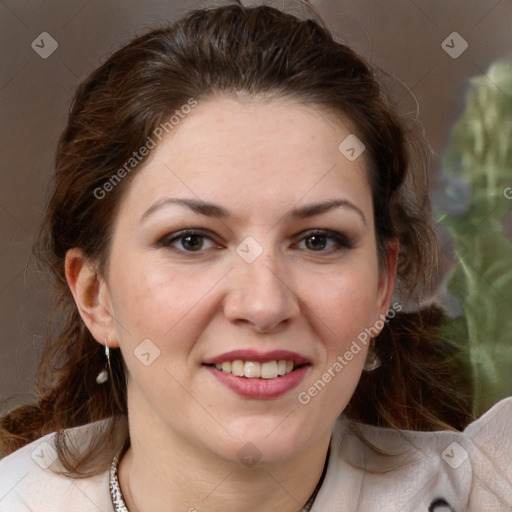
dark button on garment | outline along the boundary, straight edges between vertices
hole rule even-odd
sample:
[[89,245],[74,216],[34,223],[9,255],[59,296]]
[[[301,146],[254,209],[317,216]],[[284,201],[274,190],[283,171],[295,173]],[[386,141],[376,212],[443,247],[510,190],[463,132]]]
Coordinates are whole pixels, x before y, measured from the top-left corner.
[[431,512],[456,512],[454,508],[443,498],[436,498],[431,504],[429,507],[428,511]]

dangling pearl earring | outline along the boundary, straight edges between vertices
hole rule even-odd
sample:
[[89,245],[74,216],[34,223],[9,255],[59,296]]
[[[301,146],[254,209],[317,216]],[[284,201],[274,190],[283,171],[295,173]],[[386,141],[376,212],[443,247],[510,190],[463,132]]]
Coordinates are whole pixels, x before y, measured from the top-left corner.
[[381,361],[374,351],[373,346],[375,341],[376,340],[372,339],[367,357],[366,362],[363,368],[364,371],[369,372],[374,370],[381,366]]
[[[109,375],[109,374],[106,368],[102,369],[96,378],[97,385],[101,385],[108,381]],[[105,353],[107,360],[108,367],[110,368],[110,350],[108,346],[107,340],[105,337]]]

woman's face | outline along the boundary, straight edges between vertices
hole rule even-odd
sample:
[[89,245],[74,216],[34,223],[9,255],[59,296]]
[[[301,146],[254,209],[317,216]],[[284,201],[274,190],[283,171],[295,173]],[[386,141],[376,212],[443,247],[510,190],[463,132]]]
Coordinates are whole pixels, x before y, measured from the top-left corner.
[[394,282],[394,255],[387,270],[380,270],[376,248],[372,204],[364,153],[357,158],[342,143],[351,133],[348,127],[315,109],[283,100],[261,101],[223,97],[200,102],[153,151],[151,159],[139,170],[127,190],[115,221],[103,295],[115,321],[108,335],[109,346],[120,346],[128,371],[129,417],[178,441],[234,462],[240,449],[252,442],[265,462],[284,460],[325,438],[353,393],[365,362],[367,348],[357,337],[376,323],[387,310]]

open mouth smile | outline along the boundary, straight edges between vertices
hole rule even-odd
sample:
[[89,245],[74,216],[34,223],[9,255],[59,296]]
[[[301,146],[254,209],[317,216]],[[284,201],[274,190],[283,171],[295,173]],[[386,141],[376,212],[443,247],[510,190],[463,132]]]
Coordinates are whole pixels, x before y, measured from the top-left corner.
[[251,351],[233,351],[203,363],[216,379],[240,396],[245,398],[258,399],[273,399],[278,398],[297,386],[303,379],[311,363],[304,357],[288,351],[274,351],[262,354]]

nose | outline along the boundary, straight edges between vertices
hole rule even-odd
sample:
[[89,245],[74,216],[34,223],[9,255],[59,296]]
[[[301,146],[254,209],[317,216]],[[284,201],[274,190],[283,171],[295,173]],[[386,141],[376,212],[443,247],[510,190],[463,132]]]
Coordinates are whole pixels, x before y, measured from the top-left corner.
[[240,259],[235,263],[235,267],[229,275],[229,290],[224,303],[224,313],[227,319],[238,324],[247,324],[255,331],[259,333],[274,332],[288,324],[300,314],[299,299],[293,289],[293,284],[282,268],[277,265],[276,258],[268,255],[262,255],[254,262],[248,263]]

